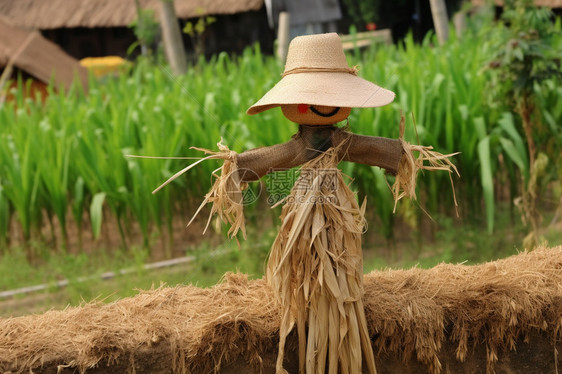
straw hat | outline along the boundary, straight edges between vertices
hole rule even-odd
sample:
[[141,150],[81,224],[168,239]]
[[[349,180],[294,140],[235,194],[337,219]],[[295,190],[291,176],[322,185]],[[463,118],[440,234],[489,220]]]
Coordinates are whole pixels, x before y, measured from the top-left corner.
[[357,76],[357,70],[348,66],[339,36],[335,33],[328,33],[296,37],[290,42],[283,78],[256,103],[247,110],[247,114],[252,115],[285,104],[302,104],[360,108],[384,106],[392,102],[395,96],[393,92],[378,86]]

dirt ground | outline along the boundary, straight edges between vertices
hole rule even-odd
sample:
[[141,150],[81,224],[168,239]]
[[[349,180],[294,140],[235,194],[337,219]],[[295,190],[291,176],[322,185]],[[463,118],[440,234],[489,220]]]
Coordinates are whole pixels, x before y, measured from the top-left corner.
[[[562,361],[555,351],[562,352],[562,342],[558,342],[554,348],[547,337],[540,333],[534,332],[527,337],[525,341],[517,341],[517,351],[505,350],[499,358],[495,365],[495,374],[536,374],[557,373],[556,358],[560,367]],[[87,370],[85,374],[107,374],[132,372],[132,366],[136,374],[168,374],[175,371],[172,365],[173,359],[169,345],[163,344],[156,347],[139,349],[133,356],[108,365],[101,364]],[[487,355],[485,344],[470,342],[473,347],[468,358],[463,362],[456,360],[456,348],[454,344],[445,344],[442,348],[439,357],[442,367],[442,374],[464,374],[486,373]],[[377,374],[418,374],[427,372],[427,366],[414,359],[404,361],[389,353],[381,352],[377,358]],[[290,373],[298,373],[298,362],[297,341],[296,334],[291,334],[288,340],[288,346],[290,350],[286,352],[285,369]],[[242,356],[223,366],[217,373],[226,374],[255,373],[254,369]],[[262,374],[274,374],[277,353],[276,347],[263,355],[263,369]],[[52,366],[33,370],[37,374],[71,374],[76,373],[76,368],[56,368]]]

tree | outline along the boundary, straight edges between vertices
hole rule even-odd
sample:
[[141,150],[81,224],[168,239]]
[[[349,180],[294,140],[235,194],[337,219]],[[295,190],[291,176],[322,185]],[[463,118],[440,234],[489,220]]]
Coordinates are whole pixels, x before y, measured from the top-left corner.
[[545,172],[548,161],[559,157],[559,146],[554,152],[545,146],[553,135],[549,128],[540,125],[540,116],[536,102],[536,89],[551,79],[561,79],[560,64],[560,50],[552,47],[555,34],[555,27],[550,9],[534,7],[532,0],[505,0],[504,10],[498,31],[492,35],[492,50],[496,51],[489,65],[493,73],[490,83],[490,92],[494,97],[505,105],[521,119],[522,127],[527,144],[528,170],[523,170],[522,195],[517,201],[522,214],[523,221],[529,225],[531,230],[525,244],[530,247],[538,244],[538,229],[540,222],[540,215],[537,208],[538,190],[539,186],[538,179]]

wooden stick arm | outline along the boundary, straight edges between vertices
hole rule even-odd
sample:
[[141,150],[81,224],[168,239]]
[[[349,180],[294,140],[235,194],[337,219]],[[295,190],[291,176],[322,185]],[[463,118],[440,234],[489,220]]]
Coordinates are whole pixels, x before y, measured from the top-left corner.
[[347,140],[348,143],[343,145],[341,149],[341,160],[364,164],[372,166],[377,166],[386,170],[387,173],[394,175],[398,174],[399,164],[404,151],[400,140],[380,137],[360,135],[353,134],[345,131],[341,131],[334,134],[334,145]]
[[317,156],[331,147],[340,147],[341,160],[355,162],[383,168],[390,174],[396,174],[403,152],[403,148],[399,140],[380,137],[356,135],[334,126],[313,126],[301,125],[297,134],[288,142],[272,146],[256,148],[237,155],[237,164],[241,183],[257,180],[272,171],[288,169],[304,164]]
[[237,155],[237,164],[239,172],[240,181],[245,182],[254,181],[275,170],[288,169],[302,164],[307,161],[306,156],[304,151],[305,147],[304,143],[301,138],[297,134],[288,142],[267,147],[260,147],[246,151]]

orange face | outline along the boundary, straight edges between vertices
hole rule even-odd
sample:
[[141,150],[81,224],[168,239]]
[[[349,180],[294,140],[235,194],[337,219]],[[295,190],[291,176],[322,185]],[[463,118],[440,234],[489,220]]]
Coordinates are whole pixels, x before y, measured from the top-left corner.
[[349,115],[352,108],[302,104],[287,104],[280,106],[285,117],[295,123],[307,125],[331,125],[345,120]]

